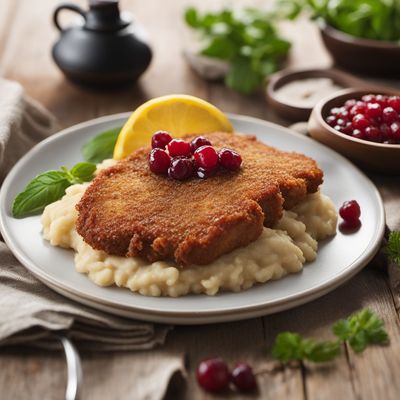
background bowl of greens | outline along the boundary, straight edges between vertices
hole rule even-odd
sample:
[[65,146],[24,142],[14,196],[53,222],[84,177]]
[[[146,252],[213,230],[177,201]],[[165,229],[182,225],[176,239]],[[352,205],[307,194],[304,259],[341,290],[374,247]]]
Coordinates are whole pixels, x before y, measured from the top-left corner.
[[320,22],[320,29],[323,41],[337,65],[356,72],[378,75],[400,77],[400,0],[279,0],[283,4],[289,3],[294,11],[290,15],[294,18],[303,13],[307,13]]
[[359,38],[348,34],[336,29],[329,25],[323,23],[320,27],[321,36],[325,46],[332,56],[336,65],[343,68],[356,72],[384,77],[400,78],[400,44],[396,42]]

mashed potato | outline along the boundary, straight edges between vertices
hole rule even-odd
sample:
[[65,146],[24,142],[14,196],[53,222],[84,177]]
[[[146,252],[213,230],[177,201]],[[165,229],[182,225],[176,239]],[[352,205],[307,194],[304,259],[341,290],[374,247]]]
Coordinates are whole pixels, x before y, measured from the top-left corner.
[[75,249],[75,267],[78,272],[87,274],[92,281],[101,286],[118,285],[147,296],[170,296],[175,297],[193,293],[204,293],[208,295],[214,295],[220,291],[230,291],[237,292],[251,287],[255,284],[281,278],[288,274],[301,271],[305,262],[315,260],[317,253],[318,240],[334,234],[336,230],[337,215],[333,203],[328,197],[318,193],[310,195],[300,204],[290,211],[285,211],[282,218],[274,229],[264,228],[260,238],[245,247],[239,248],[219,258],[208,265],[181,269],[171,262],[160,261],[152,263],[137,257],[128,257],[110,256],[103,252],[91,248],[76,231],[75,226],[77,215],[75,208],[88,184],[70,186],[62,199],[47,206],[42,216],[43,236],[51,245]]

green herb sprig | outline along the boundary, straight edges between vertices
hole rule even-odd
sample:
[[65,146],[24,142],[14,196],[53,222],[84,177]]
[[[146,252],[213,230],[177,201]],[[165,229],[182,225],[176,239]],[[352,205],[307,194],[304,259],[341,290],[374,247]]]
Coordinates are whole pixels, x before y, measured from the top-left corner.
[[390,261],[396,264],[400,267],[400,231],[394,231],[389,234],[389,235],[387,244],[385,248],[386,254],[387,254]]
[[305,338],[297,333],[289,332],[280,333],[276,338],[272,350],[272,356],[276,359],[283,362],[296,361],[301,361],[324,362],[334,360],[340,353],[342,343],[348,343],[356,353],[363,352],[369,345],[374,344],[385,345],[390,341],[387,333],[384,328],[384,323],[374,312],[368,309],[364,309],[353,314],[346,319],[339,320],[333,325],[332,330],[337,340],[329,341],[321,341],[311,338]]
[[194,8],[188,8],[185,13],[185,21],[190,27],[199,32],[204,44],[201,53],[209,57],[225,60],[229,63],[229,71],[225,78],[226,85],[244,94],[249,94],[255,91],[267,77],[278,69],[281,62],[286,56],[290,48],[290,43],[279,35],[275,23],[277,15],[270,14],[254,9],[247,9],[237,12],[226,9],[219,12],[201,14]]
[[396,0],[298,0],[280,0],[281,5],[286,8],[290,5],[294,11],[291,17],[294,17],[303,10],[309,10],[312,14],[312,18],[321,18],[329,25],[341,31],[357,37],[369,39],[391,41],[400,41],[400,2]]
[[22,192],[19,193],[14,200],[12,207],[12,212],[13,216],[18,218],[40,212],[49,204],[60,199],[65,193],[66,188],[74,184],[79,183],[87,182],[93,179],[93,176],[96,169],[96,164],[86,162],[82,162],[77,164],[70,170],[63,166],[60,170],[48,171],[40,174],[31,180]]

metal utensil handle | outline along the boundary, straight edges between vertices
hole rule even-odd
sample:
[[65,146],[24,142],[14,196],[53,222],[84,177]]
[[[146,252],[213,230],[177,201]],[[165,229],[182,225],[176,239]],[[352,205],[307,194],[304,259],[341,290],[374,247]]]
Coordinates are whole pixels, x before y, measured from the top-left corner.
[[59,335],[57,337],[60,341],[62,343],[66,359],[67,364],[68,378],[65,396],[65,400],[79,400],[81,392],[82,376],[83,376],[82,371],[81,362],[79,354],[76,348],[70,339],[65,336]]

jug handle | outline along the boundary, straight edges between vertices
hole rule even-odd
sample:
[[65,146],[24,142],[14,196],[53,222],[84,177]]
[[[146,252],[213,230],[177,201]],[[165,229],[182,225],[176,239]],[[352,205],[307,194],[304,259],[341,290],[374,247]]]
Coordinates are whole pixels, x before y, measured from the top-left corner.
[[78,6],[74,4],[66,3],[67,4],[62,4],[58,6],[55,10],[53,14],[53,20],[54,24],[58,30],[62,32],[64,30],[61,26],[58,19],[59,15],[59,13],[63,10],[69,10],[75,12],[79,14],[86,20],[86,14],[84,10]]

